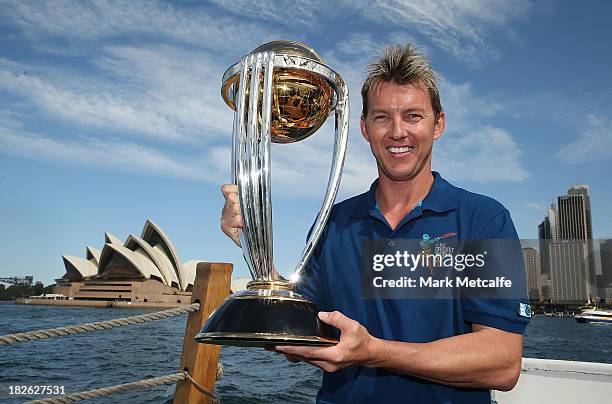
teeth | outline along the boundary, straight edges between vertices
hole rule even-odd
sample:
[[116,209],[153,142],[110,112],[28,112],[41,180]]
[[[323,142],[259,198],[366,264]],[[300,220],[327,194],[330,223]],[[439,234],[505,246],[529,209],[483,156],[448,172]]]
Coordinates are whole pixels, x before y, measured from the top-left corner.
[[388,150],[392,153],[403,153],[411,151],[414,148],[412,147],[407,146],[405,147],[389,147]]

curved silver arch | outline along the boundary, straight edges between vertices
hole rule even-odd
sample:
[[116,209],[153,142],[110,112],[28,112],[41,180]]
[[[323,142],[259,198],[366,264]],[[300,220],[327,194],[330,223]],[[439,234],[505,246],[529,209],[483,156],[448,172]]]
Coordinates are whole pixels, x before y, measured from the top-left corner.
[[349,115],[348,89],[340,76],[336,77],[337,83],[337,93],[338,99],[335,110],[335,137],[333,158],[326,192],[321,209],[316,219],[299,261],[291,278],[294,282],[297,280],[304,269],[317,243],[321,236],[330,214],[339,188],[342,171],[344,165],[348,141]]

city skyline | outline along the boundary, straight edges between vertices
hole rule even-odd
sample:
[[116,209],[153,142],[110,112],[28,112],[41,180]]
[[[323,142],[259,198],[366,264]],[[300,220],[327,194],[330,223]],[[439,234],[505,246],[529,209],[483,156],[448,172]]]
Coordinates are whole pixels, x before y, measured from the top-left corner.
[[[240,250],[220,232],[221,184],[229,181],[232,114],[218,94],[223,71],[260,44],[276,39],[295,39],[311,45],[346,81],[352,96],[348,154],[338,201],[365,191],[378,174],[370,150],[359,131],[360,91],[366,68],[385,44],[411,42],[427,55],[439,74],[440,95],[447,118],[446,132],[434,146],[432,167],[453,184],[495,198],[508,208],[521,238],[537,239],[536,225],[554,197],[573,183],[590,183],[594,238],[612,237],[612,190],[608,185],[612,154],[612,59],[608,51],[609,25],[606,19],[612,4],[589,2],[577,8],[571,1],[535,2],[526,0],[449,2],[445,1],[298,3],[209,2],[123,1],[95,2],[27,2],[2,0],[0,10],[0,207],[0,276],[31,275],[47,284],[62,274],[61,254],[80,255],[82,245],[100,245],[100,235],[109,230],[123,239],[148,217],[160,225],[187,256],[236,264],[235,276],[249,276]],[[332,123],[330,119],[319,132],[301,143],[272,146],[272,175],[275,264],[283,275],[291,274],[320,205],[328,175],[332,146]]]
[[[612,272],[612,263],[607,260],[608,244],[612,239],[594,239],[592,231],[593,215],[588,184],[576,184],[569,187],[565,195],[557,195],[557,202],[550,205],[548,213],[538,225],[538,237],[537,252],[539,256],[539,265],[537,269],[538,289],[539,297],[544,300],[559,301],[583,301],[608,298],[607,288],[610,284]],[[530,264],[527,253],[530,248],[523,248],[525,267],[529,278],[533,277],[535,266]]]

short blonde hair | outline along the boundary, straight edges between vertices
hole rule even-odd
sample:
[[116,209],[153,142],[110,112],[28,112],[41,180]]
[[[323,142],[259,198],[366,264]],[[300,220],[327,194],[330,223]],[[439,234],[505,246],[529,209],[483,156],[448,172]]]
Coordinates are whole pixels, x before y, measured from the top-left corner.
[[435,121],[437,121],[443,109],[440,100],[439,91],[437,87],[437,75],[426,58],[415,50],[409,43],[404,45],[391,45],[384,48],[383,55],[368,67],[368,75],[363,85],[361,92],[363,104],[362,109],[362,113],[363,117],[367,116],[368,108],[368,94],[371,88],[382,82],[388,82],[402,85],[407,84],[421,84],[428,90],[434,114]]

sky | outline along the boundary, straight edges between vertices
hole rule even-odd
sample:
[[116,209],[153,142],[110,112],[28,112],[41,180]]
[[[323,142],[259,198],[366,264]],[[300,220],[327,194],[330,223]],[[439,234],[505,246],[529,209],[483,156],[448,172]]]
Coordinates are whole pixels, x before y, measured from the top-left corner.
[[[219,187],[230,180],[230,151],[233,114],[220,97],[221,77],[226,69],[261,44],[278,39],[298,40],[312,46],[349,85],[351,111],[349,145],[338,201],[365,191],[376,177],[375,161],[359,130],[360,91],[368,64],[375,60],[384,45],[410,42],[428,56],[438,74],[442,105],[448,118],[445,134],[434,144],[433,169],[457,186],[494,197],[508,208],[521,238],[537,238],[537,227],[550,203],[575,183],[590,184],[594,238],[612,237],[612,109],[611,2],[590,2],[509,0],[273,1],[27,1],[0,0],[0,276],[32,275],[47,285],[65,273],[61,255],[84,256],[86,247],[103,248],[105,231],[125,240],[129,234],[140,234],[146,219],[154,220],[171,238],[182,261],[193,260],[235,263],[234,276],[249,276],[240,250],[220,232],[219,222],[223,199]],[[272,174],[275,265],[284,276],[292,272],[305,242],[305,236],[321,205],[332,156],[333,122],[331,118],[317,133],[300,143],[272,146]]]

